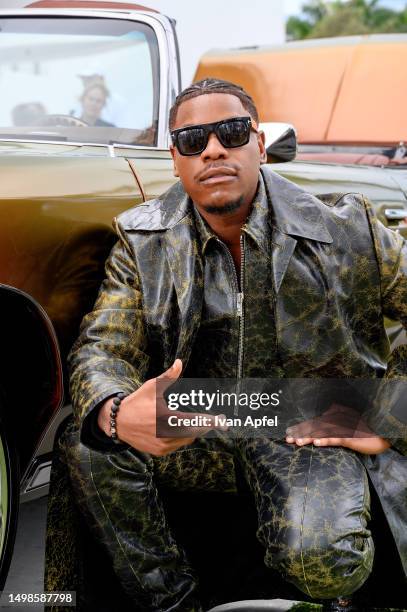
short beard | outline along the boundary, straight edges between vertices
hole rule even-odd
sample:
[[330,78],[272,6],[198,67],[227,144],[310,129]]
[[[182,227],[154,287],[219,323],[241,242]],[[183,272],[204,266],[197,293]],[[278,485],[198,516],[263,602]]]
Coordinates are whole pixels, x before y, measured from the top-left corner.
[[209,205],[201,205],[204,211],[209,214],[222,215],[226,215],[233,212],[237,211],[243,205],[244,201],[244,197],[242,194],[238,199],[219,206]]

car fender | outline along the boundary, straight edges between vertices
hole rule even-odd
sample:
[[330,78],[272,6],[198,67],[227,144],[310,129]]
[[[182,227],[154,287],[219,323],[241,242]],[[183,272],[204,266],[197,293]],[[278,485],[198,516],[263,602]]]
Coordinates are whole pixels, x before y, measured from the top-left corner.
[[32,297],[20,290],[0,283],[0,336],[2,340],[2,357],[0,361],[0,384],[4,405],[0,416],[17,451],[21,474],[24,475],[44,435],[47,425],[63,403],[63,380],[61,358],[55,331],[51,322],[44,310]]

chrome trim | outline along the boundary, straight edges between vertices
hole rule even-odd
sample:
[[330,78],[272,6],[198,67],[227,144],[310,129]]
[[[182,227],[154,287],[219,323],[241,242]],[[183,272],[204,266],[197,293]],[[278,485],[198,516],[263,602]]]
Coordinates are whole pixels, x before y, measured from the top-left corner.
[[28,493],[49,484],[52,460],[48,455],[45,459],[38,458],[33,464],[27,476],[22,483],[21,486],[20,494]]
[[159,96],[158,121],[157,148],[167,149],[169,144],[168,115],[171,104],[171,92],[179,93],[179,87],[176,58],[176,43],[170,21],[165,15],[134,10],[116,9],[100,9],[95,10],[83,9],[10,9],[0,10],[0,17],[25,17],[29,16],[42,17],[80,17],[128,20],[143,23],[150,26],[154,31],[157,39],[159,52]]
[[299,153],[347,153],[370,154],[384,154],[385,151],[390,152],[393,150],[395,145],[375,143],[362,145],[360,144],[355,144],[350,142],[346,144],[325,143],[327,144],[319,143],[299,143],[298,147],[299,149]]
[[13,142],[31,144],[48,144],[60,146],[79,146],[77,147],[85,146],[102,147],[106,149],[110,146],[116,148],[124,149],[123,148],[135,150],[143,150],[149,152],[164,152],[168,153],[168,147],[160,147],[141,145],[134,145],[123,143],[117,143],[115,142],[111,145],[103,143],[67,141],[56,141],[54,140],[50,141],[46,140],[13,138],[0,138],[0,147],[2,142]]
[[[68,141],[60,141],[40,139],[20,138],[0,138],[0,144],[3,142],[15,142],[25,144],[23,143],[31,144],[29,143],[40,144],[53,144],[59,146],[66,146],[64,145],[73,146],[93,146],[106,148],[112,145],[110,145],[103,143],[84,142]],[[126,147],[132,145],[125,145]]]
[[386,208],[384,211],[384,215],[386,219],[390,221],[394,221],[403,220],[407,218],[407,209],[391,208]]
[[36,500],[48,495],[49,491],[49,483],[46,485],[44,485],[26,493],[21,493],[20,491],[20,503],[25,503]]

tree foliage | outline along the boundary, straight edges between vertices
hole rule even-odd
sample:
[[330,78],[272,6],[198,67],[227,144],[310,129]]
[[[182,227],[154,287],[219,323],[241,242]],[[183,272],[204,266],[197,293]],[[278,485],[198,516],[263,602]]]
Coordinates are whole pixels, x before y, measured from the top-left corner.
[[318,0],[309,0],[302,7],[302,16],[291,16],[287,22],[287,36],[291,40],[310,38],[318,38],[375,33],[407,32],[407,0],[405,9],[399,12],[379,5],[379,0],[334,0],[330,1]]

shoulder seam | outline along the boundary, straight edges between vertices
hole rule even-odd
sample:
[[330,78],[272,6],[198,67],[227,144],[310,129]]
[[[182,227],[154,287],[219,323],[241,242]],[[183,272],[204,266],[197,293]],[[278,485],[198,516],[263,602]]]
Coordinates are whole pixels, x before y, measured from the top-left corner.
[[[362,194],[358,192],[345,192],[343,193],[332,193],[316,194],[315,198],[317,198],[326,206],[330,208],[336,206],[341,199],[347,196],[356,196],[360,202],[363,198]],[[329,202],[326,200],[328,196],[335,196],[333,200]]]

